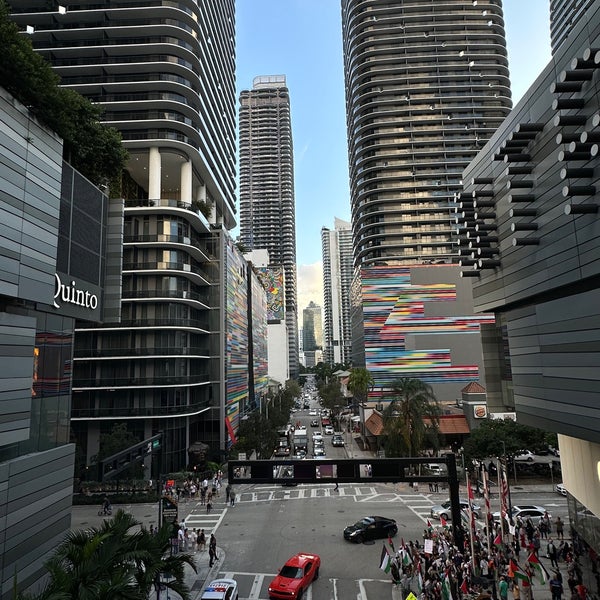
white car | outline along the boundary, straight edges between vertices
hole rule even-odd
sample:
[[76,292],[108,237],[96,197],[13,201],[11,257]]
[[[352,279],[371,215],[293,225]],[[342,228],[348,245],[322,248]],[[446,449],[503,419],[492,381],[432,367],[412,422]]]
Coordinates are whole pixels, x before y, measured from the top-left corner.
[[564,484],[562,483],[558,483],[557,485],[556,483],[555,490],[556,492],[563,496],[567,496],[567,490]]
[[534,453],[528,450],[521,450],[523,451],[519,451],[514,457],[514,460],[518,462],[532,462],[536,459]]
[[326,425],[324,431],[325,434],[328,435],[333,435],[334,433],[334,429],[333,425]]
[[310,409],[309,412],[309,416],[317,416],[317,410],[315,409]]
[[237,600],[239,599],[237,582],[233,579],[226,579],[224,578],[211,581],[203,593],[200,600]]
[[323,438],[322,433],[319,431],[314,431],[312,435],[313,442],[317,440],[322,440]]
[[[530,517],[533,523],[537,525],[541,517],[547,512],[544,507],[537,505],[516,505],[512,507],[512,514],[514,519],[519,517],[524,520]],[[493,518],[494,522],[500,522],[500,512],[493,512]],[[548,517],[551,518],[552,516],[548,511]]]

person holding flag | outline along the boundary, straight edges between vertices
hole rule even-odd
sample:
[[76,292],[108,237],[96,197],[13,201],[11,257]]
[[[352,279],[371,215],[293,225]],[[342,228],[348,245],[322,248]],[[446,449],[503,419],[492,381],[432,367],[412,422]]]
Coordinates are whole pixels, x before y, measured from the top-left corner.
[[540,561],[540,560],[533,550],[529,555],[527,561],[531,567],[533,572],[536,574],[541,585],[545,585],[547,578],[548,572]]

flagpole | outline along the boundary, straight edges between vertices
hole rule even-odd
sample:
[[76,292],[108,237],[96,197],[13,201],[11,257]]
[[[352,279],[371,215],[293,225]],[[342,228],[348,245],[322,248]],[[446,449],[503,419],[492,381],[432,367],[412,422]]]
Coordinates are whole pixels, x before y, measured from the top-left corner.
[[497,460],[498,464],[497,474],[499,495],[500,505],[500,516],[501,538],[504,542],[504,517],[505,505],[503,492],[502,485],[502,476],[503,464],[500,458],[498,456]]
[[474,545],[474,528],[473,507],[473,503],[474,499],[469,477],[469,473],[466,469],[465,473],[467,489],[468,500],[469,506],[469,530],[470,544],[471,554],[472,572],[476,573]]
[[486,520],[486,527],[488,547],[490,549],[493,542],[493,533],[490,529],[490,524],[494,521],[490,518],[491,514],[490,499],[489,493],[488,476],[487,470],[484,463],[481,470],[483,487],[484,487],[485,516]]

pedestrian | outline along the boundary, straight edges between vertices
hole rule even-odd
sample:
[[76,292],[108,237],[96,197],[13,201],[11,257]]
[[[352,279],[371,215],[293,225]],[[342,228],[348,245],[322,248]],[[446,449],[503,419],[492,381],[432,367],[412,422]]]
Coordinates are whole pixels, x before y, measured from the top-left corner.
[[195,555],[197,548],[197,531],[196,529],[192,529],[189,534],[190,549]]
[[551,566],[558,568],[558,564],[557,557],[558,552],[556,547],[553,542],[552,538],[550,538],[547,547],[547,555],[551,562]]
[[562,586],[562,581],[554,574],[550,580],[550,592],[552,595],[552,600],[562,600],[563,587]]
[[216,540],[215,535],[211,533],[209,544],[209,567],[212,567],[215,561],[218,561],[217,552]]
[[212,504],[210,500],[206,502],[206,513],[209,515],[212,509]]
[[178,539],[178,552],[183,552],[185,547],[185,532],[184,527],[180,526],[178,530],[177,541]]
[[206,501],[206,490],[203,486],[200,491],[201,505],[205,505]]
[[513,600],[520,600],[520,589],[518,585],[515,581],[513,581],[512,590],[513,596]]
[[230,491],[229,495],[230,499],[230,506],[233,507],[235,506],[235,500],[236,494],[233,488],[231,488]]
[[206,550],[206,538],[205,534],[204,529],[201,529],[197,537],[197,544],[198,550],[202,552]]
[[499,594],[500,600],[508,600],[508,584],[507,580],[505,576],[500,577],[499,588]]
[[564,524],[559,515],[557,517],[555,522],[556,534],[557,539],[559,539],[563,540],[564,538]]
[[339,491],[339,485],[337,481],[335,484],[334,491]]
[[226,495],[226,504],[229,504],[230,498],[231,485],[228,483],[225,489]]

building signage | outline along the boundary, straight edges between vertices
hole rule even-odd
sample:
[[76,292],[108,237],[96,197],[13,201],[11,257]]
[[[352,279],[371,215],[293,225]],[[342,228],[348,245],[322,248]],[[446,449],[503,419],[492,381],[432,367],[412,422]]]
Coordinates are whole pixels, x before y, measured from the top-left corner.
[[98,296],[84,289],[77,288],[76,282],[71,280],[68,284],[63,283],[59,275],[55,273],[55,286],[54,301],[53,306],[60,309],[63,303],[75,305],[92,310],[96,309],[98,305]]
[[474,417],[478,419],[481,418],[486,418],[487,416],[487,406],[485,405],[480,404],[474,406]]

